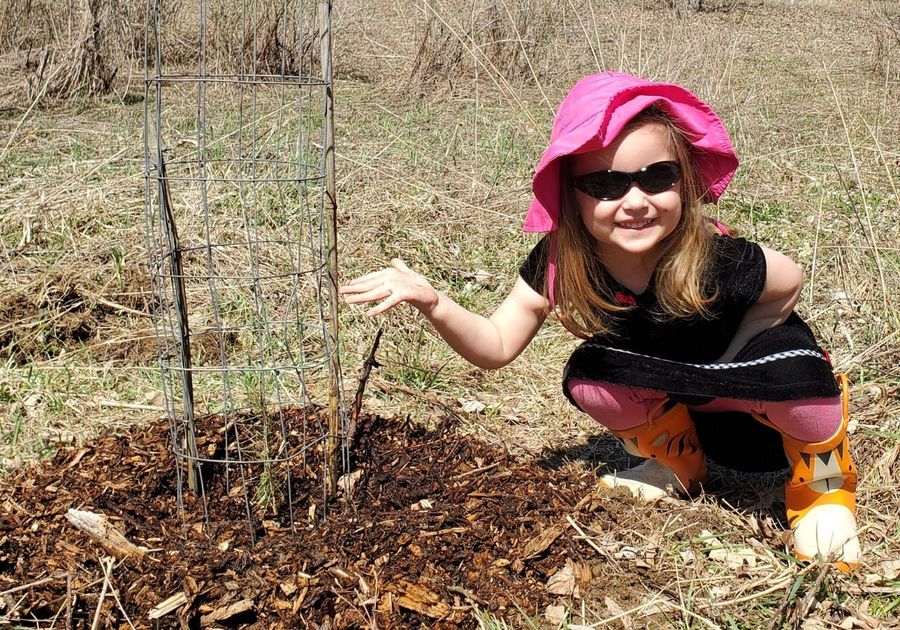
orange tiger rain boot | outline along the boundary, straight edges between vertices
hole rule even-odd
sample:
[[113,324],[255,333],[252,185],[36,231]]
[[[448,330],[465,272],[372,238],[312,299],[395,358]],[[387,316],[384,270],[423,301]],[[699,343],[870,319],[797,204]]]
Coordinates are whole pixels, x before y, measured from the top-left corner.
[[[847,435],[849,412],[847,377],[842,374],[837,376],[842,398],[842,418],[839,430],[830,438],[817,444],[799,441],[782,432],[784,450],[791,467],[791,476],[785,487],[785,501],[787,516],[792,533],[794,555],[801,560],[810,560],[817,557],[832,561],[841,571],[848,572],[858,567],[861,553],[856,518],[855,495],[857,480],[857,471],[851,457]],[[774,427],[766,418],[758,418],[765,423]]]
[[652,418],[646,423],[632,429],[611,431],[622,442],[626,451],[635,456],[646,458],[645,462],[620,474],[604,475],[599,481],[609,488],[626,487],[637,497],[648,501],[655,500],[667,495],[666,486],[671,485],[675,490],[688,495],[697,492],[708,477],[706,461],[697,435],[695,426],[686,406],[680,403],[666,408],[672,402],[665,400],[647,415]]
[[857,479],[857,470],[852,460],[846,432],[849,416],[849,403],[847,379],[842,373],[838,378],[842,399],[842,420],[838,431],[828,440],[815,444],[803,443],[783,434],[785,452],[793,470],[785,489],[785,501],[788,519],[793,533],[794,553],[800,559],[810,559],[820,555],[824,558],[832,557],[837,567],[846,572],[859,566],[860,546],[857,533],[855,498]]

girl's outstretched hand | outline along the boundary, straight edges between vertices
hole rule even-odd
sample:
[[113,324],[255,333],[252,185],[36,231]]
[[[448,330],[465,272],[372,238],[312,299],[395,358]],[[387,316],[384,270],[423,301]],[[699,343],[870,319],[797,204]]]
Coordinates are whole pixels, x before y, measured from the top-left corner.
[[338,289],[347,304],[358,304],[370,302],[380,302],[366,312],[367,316],[374,316],[384,312],[403,302],[407,302],[427,315],[437,305],[439,298],[438,292],[432,287],[426,278],[408,268],[400,258],[391,260],[390,267],[354,279]]

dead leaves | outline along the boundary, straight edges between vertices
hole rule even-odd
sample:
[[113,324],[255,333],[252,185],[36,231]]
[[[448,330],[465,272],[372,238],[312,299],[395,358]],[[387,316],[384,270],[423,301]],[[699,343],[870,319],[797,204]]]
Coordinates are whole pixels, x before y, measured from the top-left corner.
[[574,593],[575,587],[575,577],[574,572],[571,566],[567,564],[553,575],[547,580],[546,588],[548,592],[555,595],[570,596]]

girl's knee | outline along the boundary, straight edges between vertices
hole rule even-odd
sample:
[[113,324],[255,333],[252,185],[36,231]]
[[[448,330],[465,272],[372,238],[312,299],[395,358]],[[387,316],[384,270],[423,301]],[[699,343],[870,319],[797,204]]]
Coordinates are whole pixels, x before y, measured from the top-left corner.
[[770,402],[764,403],[765,414],[769,421],[781,431],[794,439],[811,443],[823,442],[833,437],[841,429],[843,410],[840,396],[832,398],[812,399],[798,401]]
[[655,391],[589,380],[574,379],[567,382],[568,392],[583,411],[605,426],[613,430],[624,430],[633,428],[647,421],[648,411],[666,397],[664,393]]

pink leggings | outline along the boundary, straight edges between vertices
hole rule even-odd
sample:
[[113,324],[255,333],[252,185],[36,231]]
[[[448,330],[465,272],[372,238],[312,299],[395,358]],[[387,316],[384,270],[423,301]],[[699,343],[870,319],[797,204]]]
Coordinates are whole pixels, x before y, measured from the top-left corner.
[[[769,421],[784,433],[798,440],[813,443],[822,442],[835,435],[842,421],[842,402],[840,396],[832,397],[780,402],[752,401],[724,398],[718,398],[701,405],[689,405],[690,409],[707,412],[736,411],[765,415]],[[667,397],[664,392],[586,380],[570,380],[568,386],[572,397],[587,414],[611,430],[629,430],[646,422],[649,410]]]

